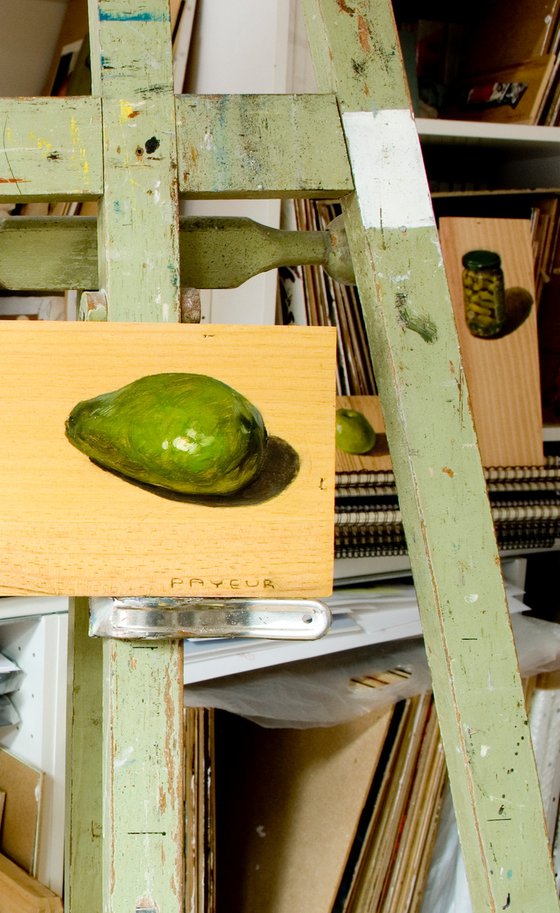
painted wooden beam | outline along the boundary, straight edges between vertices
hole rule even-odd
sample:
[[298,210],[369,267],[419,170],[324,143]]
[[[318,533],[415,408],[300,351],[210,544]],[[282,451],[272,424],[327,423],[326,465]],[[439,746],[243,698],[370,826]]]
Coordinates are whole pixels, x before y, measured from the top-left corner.
[[417,594],[474,912],[501,911],[539,913],[559,909],[545,828],[543,811],[501,572],[439,244],[414,120],[410,108],[390,2],[303,0],[320,89],[337,92],[356,189],[344,202],[346,225],[379,388]]
[[66,913],[80,913],[87,910],[88,902],[91,909],[101,909],[102,805],[103,799],[102,772],[103,768],[102,715],[102,642],[91,640],[88,635],[89,607],[87,597],[70,599],[69,611],[68,674],[69,715],[67,725],[66,765],[65,891],[64,902]]
[[[184,96],[175,97],[178,138],[179,191],[182,196],[201,198],[289,198],[306,196],[336,198],[353,189],[336,101],[333,95],[290,95]],[[6,99],[0,100],[0,202],[25,202],[50,199],[83,200],[99,198],[103,192],[100,98],[93,97],[68,98]],[[131,167],[136,174],[162,155],[148,140],[161,141],[157,134],[158,114],[144,137],[148,125],[145,99],[136,101],[131,108],[116,106],[115,123],[122,137],[133,138],[133,145],[115,143],[111,148],[115,167]],[[108,74],[113,65],[109,54],[103,66]]]
[[[98,224],[99,279],[109,298],[109,319],[121,321],[177,321],[179,313],[179,275],[177,158],[169,12],[168,0],[89,0],[92,92],[102,98],[103,158],[103,191]],[[184,912],[183,724],[183,644],[171,641],[137,649],[133,643],[107,641],[103,641],[104,671],[104,809],[103,820],[102,909],[116,913],[150,909],[176,913]],[[92,907],[84,905],[71,913],[85,913]]]
[[94,217],[22,217],[6,218],[0,225],[0,288],[16,291],[30,290],[59,291],[70,289],[97,289],[99,285],[97,223]]
[[[335,226],[324,231],[299,232],[278,230],[243,217],[182,217],[180,221],[180,282],[183,287],[206,288],[234,288],[259,273],[281,266],[308,264],[324,265],[332,277],[352,282],[353,272],[344,237]],[[12,290],[62,290],[70,288],[95,289],[100,288],[97,246],[97,223],[94,217],[33,218],[18,217],[0,222],[0,286]]]
[[249,95],[178,96],[176,100],[179,150],[179,188],[182,196],[201,198],[290,198],[306,196],[336,198],[350,191],[353,187],[336,100],[332,95]]
[[178,319],[179,281],[177,155],[168,4],[163,0],[140,0],[132,4],[118,0],[104,0],[91,6],[90,25],[92,88],[102,96],[104,189],[99,212],[99,259],[100,281],[108,296],[113,320],[174,321]]
[[47,200],[85,200],[99,197],[103,189],[100,119],[101,106],[99,98],[84,97],[80,98],[18,98],[0,99],[0,202],[14,203]]

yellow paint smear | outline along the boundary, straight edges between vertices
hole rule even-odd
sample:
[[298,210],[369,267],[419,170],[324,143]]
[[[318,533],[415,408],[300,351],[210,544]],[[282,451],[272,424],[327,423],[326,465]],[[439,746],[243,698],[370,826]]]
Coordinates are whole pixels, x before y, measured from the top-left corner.
[[129,103],[121,100],[120,107],[120,118],[122,123],[126,122],[130,118],[136,115],[135,108]]

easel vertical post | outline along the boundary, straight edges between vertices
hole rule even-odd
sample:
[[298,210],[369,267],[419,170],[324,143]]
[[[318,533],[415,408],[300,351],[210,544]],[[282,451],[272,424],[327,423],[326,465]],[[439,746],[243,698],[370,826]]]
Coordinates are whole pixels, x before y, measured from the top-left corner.
[[[92,90],[102,98],[104,191],[100,206],[98,233],[100,285],[107,294],[109,319],[121,321],[177,321],[179,313],[179,282],[177,160],[169,7],[168,0],[145,0],[127,4],[119,0],[89,0]],[[183,828],[183,651],[181,642],[171,641],[148,645],[104,641],[104,707],[103,909],[111,913],[126,913],[146,909],[183,913],[184,877]]]
[[543,811],[496,544],[437,234],[390,2],[304,0],[310,41],[320,89],[337,93],[356,189],[344,202],[345,219],[382,405],[419,604],[437,708],[473,906],[476,913],[502,910],[530,913],[559,910],[545,827]]

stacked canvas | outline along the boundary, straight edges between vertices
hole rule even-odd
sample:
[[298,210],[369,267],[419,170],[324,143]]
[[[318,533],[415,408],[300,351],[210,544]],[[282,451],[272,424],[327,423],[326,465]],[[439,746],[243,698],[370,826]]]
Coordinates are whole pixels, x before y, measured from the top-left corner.
[[[490,503],[499,548],[503,551],[552,548],[560,537],[560,456],[549,455],[544,466],[502,467],[490,467],[485,470]],[[335,543],[337,558],[361,557],[375,555],[406,554],[406,544],[393,472],[387,471],[336,472]]]
[[[418,912],[430,862],[446,778],[444,757],[431,693],[404,700],[389,708],[334,727],[305,729],[266,729],[222,711],[217,716],[218,897],[231,913],[290,913],[294,910],[312,910],[316,913],[353,913],[366,909],[372,913],[410,913]],[[353,685],[364,688],[384,688],[386,677],[371,675]]]
[[[471,194],[456,200],[442,195],[438,200],[440,238],[464,365],[464,369],[499,546],[503,551],[551,548],[560,537],[560,456],[544,453],[542,435],[541,382],[544,360],[539,365],[539,348],[546,345],[549,334],[539,343],[538,323],[548,311],[546,306],[558,250],[558,201],[556,192],[517,194]],[[338,327],[338,406],[363,413],[376,432],[375,446],[365,454],[348,454],[339,449],[336,455],[335,550],[337,558],[406,554],[407,548],[380,404],[376,395],[375,366],[371,364],[356,288],[338,286],[316,267],[310,266],[302,270],[303,307],[285,308],[284,319]],[[462,256],[471,249],[488,249],[500,255],[508,301],[513,301],[521,289],[532,304],[524,319],[510,332],[493,339],[476,338],[467,328],[462,281]],[[299,228],[322,231],[339,212],[335,205],[298,200],[295,208]],[[432,314],[436,319],[438,303],[431,303]],[[463,207],[469,214],[460,216]]]

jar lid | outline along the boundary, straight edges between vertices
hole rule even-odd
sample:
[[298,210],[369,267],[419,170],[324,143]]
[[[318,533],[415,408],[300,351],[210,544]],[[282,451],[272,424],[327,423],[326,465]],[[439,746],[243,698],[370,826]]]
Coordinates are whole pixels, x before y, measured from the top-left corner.
[[501,263],[500,256],[494,252],[486,250],[473,250],[464,254],[462,260],[463,266],[472,269],[495,269],[500,267]]

